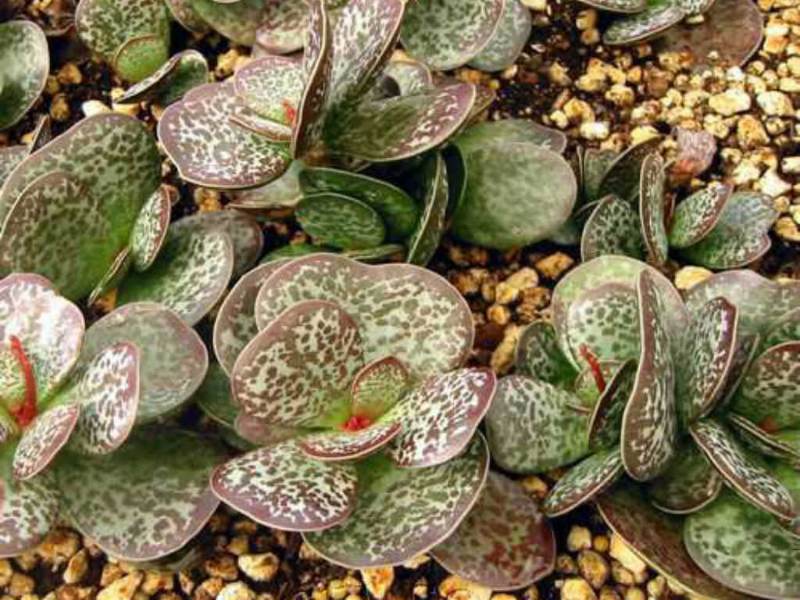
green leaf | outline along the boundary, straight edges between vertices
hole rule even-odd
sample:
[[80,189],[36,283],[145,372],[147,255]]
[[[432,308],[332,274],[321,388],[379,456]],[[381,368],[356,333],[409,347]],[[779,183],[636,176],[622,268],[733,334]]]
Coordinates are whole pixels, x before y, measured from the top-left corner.
[[639,13],[647,7],[647,0],[581,0],[582,3],[599,9],[605,11],[621,13]]
[[29,147],[25,145],[16,145],[0,148],[0,188],[11,173],[30,153]]
[[491,404],[497,384],[496,375],[489,369],[466,368],[430,378],[404,395],[385,416],[386,420],[402,422],[402,430],[390,443],[386,453],[398,466],[410,468],[428,467],[444,463],[460,453],[466,447]]
[[362,249],[380,245],[384,240],[386,232],[381,216],[367,204],[359,200],[344,195],[332,193],[317,193],[311,195],[307,195],[299,202],[296,213],[297,220],[303,228],[317,243],[343,249]]
[[24,430],[16,448],[13,461],[13,475],[16,480],[26,481],[32,479],[47,468],[68,441],[76,425],[80,410],[79,406],[73,404],[51,408],[37,416],[30,426]]
[[472,59],[487,47],[500,26],[505,2],[501,0],[477,0],[473,2],[465,3],[454,0],[424,0],[408,4],[401,32],[401,40],[406,51],[414,57],[429,65],[432,69],[440,71],[450,70],[463,65]]
[[455,369],[465,363],[472,346],[474,332],[471,312],[460,294],[442,277],[428,270],[408,264],[366,265],[338,255],[318,254],[296,259],[282,268],[264,283],[256,301],[256,320],[260,329],[267,327],[285,310],[304,300],[324,300],[335,302],[357,322],[366,362],[390,355],[399,359],[408,367],[414,377],[421,378]]
[[760,454],[793,462],[800,460],[800,448],[796,448],[791,444],[784,442],[780,437],[766,431],[748,419],[734,413],[726,414],[726,422],[732,426],[739,439],[747,446]]
[[56,467],[56,476],[64,508],[69,519],[82,534],[89,537],[108,554],[124,560],[141,561],[158,559],[179,550],[201,530],[218,506],[218,502],[209,489],[208,480],[213,468],[221,458],[218,448],[206,439],[191,433],[175,429],[138,431],[121,449],[106,456],[93,457],[74,454],[64,457]]
[[666,306],[653,277],[647,270],[639,275],[637,290],[639,312],[641,349],[634,388],[624,412],[621,436],[622,456],[626,472],[637,481],[648,481],[662,473],[675,453],[678,422],[675,401],[675,365],[672,358],[669,327],[666,317]]
[[291,141],[292,137],[292,127],[263,117],[256,113],[246,106],[241,106],[237,105],[229,117],[231,123],[250,132],[257,134],[272,142],[279,143],[286,143]]
[[403,426],[397,421],[376,423],[357,431],[325,431],[306,435],[298,440],[298,444],[305,454],[312,459],[322,461],[350,461],[363,458],[382,449],[396,438]]
[[[642,163],[649,154],[658,150],[662,140],[661,136],[655,136],[630,147],[626,151],[619,155],[607,166],[597,189],[597,193],[591,199],[600,198],[613,194],[624,200],[634,201],[640,190],[641,169]],[[606,164],[606,156],[600,159],[601,166]]]
[[118,50],[111,62],[114,70],[121,79],[135,83],[144,80],[159,69],[169,59],[169,48],[158,35],[144,35],[127,40]]
[[265,14],[265,2],[261,0],[239,0],[235,2],[218,2],[214,0],[187,0],[188,4],[200,19],[213,29],[237,44],[251,46],[255,43],[256,30]]
[[577,373],[567,358],[561,351],[556,340],[555,331],[551,323],[544,321],[535,321],[526,327],[521,334],[516,349],[515,362],[516,372],[521,375],[526,375],[560,387],[563,387],[575,380]]
[[141,272],[147,270],[156,259],[165,241],[170,222],[171,212],[171,200],[168,192],[164,187],[160,187],[157,191],[152,194],[140,211],[131,233],[130,248],[130,257],[136,270]]
[[588,444],[591,449],[608,448],[619,445],[623,415],[634,386],[637,369],[635,361],[627,360],[616,371],[598,398],[593,409],[588,428]]
[[[244,412],[269,424],[288,426],[321,426],[337,424],[346,420],[347,414],[342,415],[343,392],[348,391],[353,378],[364,364],[361,341],[357,324],[348,314],[331,301],[298,301],[259,332],[242,351],[236,361],[231,376],[234,401]],[[339,421],[330,424],[331,418]]]
[[744,266],[752,262],[767,252],[771,244],[768,232],[778,215],[773,205],[773,200],[767,195],[754,192],[737,192],[732,195],[726,204],[715,226],[707,236],[697,243],[683,250],[684,256],[698,264],[714,269],[730,269]]
[[797,515],[791,494],[770,472],[746,452],[735,439],[728,429],[712,419],[705,419],[690,426],[690,433],[699,447],[729,485],[746,500],[758,508],[778,516],[790,519]]
[[718,600],[746,600],[747,597],[735,592],[706,575],[692,559],[685,549],[681,534],[681,522],[675,517],[655,510],[634,486],[622,485],[596,499],[596,504],[603,518],[612,530],[623,539],[644,562],[693,595]]
[[64,381],[72,370],[79,356],[85,328],[83,315],[75,305],[58,295],[49,282],[42,277],[32,274],[11,274],[0,281],[0,345],[5,349],[13,336],[17,338],[33,368],[39,404],[43,404]]
[[12,479],[8,467],[14,448],[14,444],[4,444],[2,461],[4,476],[0,483],[0,493],[2,493],[2,514],[0,514],[0,557],[16,557],[35,548],[45,537],[58,518],[59,506],[59,495],[54,488],[51,473],[45,473],[29,481],[21,482]]
[[648,262],[656,266],[663,266],[667,260],[669,247],[665,222],[664,188],[666,183],[666,176],[664,162],[659,153],[651,153],[646,156],[642,162],[641,168],[639,202],[639,212],[641,220],[642,236],[647,252]]
[[708,235],[716,225],[733,190],[732,186],[728,184],[712,184],[694,193],[677,205],[672,221],[669,233],[669,244],[675,248],[685,248],[697,243]]
[[761,597],[788,599],[800,596],[800,563],[796,559],[800,549],[800,538],[783,529],[777,521],[769,515],[740,500],[728,491],[708,508],[687,518],[682,532],[687,551],[695,562],[707,573],[728,588]]
[[230,380],[226,372],[219,363],[211,363],[209,367],[204,380],[192,398],[205,415],[223,427],[233,428],[239,409],[233,401],[230,388]]
[[344,195],[364,202],[380,215],[387,227],[390,238],[395,241],[407,238],[417,225],[420,217],[420,210],[414,200],[403,190],[387,182],[357,173],[323,167],[305,167],[299,174],[300,187],[307,194],[317,194],[325,192]]
[[212,489],[220,500],[262,524],[284,530],[303,531],[329,528],[348,518],[355,508],[358,479],[355,466],[347,463],[324,462],[307,457],[292,440],[268,447],[258,449],[229,461],[217,468],[211,478]]
[[431,260],[439,245],[446,226],[445,222],[448,203],[448,173],[446,165],[441,153],[437,153],[428,158],[422,166],[420,178],[420,194],[422,198],[423,211],[417,222],[415,229],[408,240],[408,250],[406,261],[410,263],[425,266]]
[[686,15],[685,11],[679,6],[670,2],[659,2],[649,6],[641,12],[614,21],[605,31],[602,38],[603,42],[608,45],[625,45],[644,41],[661,33],[681,21]]
[[208,64],[204,56],[199,51],[189,49],[175,54],[155,72],[127,89],[117,100],[118,103],[136,103],[144,101],[151,101],[163,106],[167,106],[181,99],[186,92],[207,82],[209,74]]
[[129,271],[132,261],[130,248],[125,248],[116,256],[112,264],[88,296],[86,300],[87,307],[95,304],[100,297],[117,288],[119,284]]
[[141,424],[175,412],[192,395],[202,382],[208,365],[207,351],[199,335],[181,320],[178,315],[163,306],[151,303],[135,303],[118,308],[93,324],[86,332],[79,368],[86,365],[107,347],[120,342],[129,342],[137,345],[141,352],[140,375],[140,395],[137,423]]
[[486,430],[493,458],[501,468],[516,473],[538,473],[572,463],[586,455],[588,451],[585,432],[588,419],[573,408],[581,401],[573,394],[541,381],[518,375],[503,377],[498,383],[495,398],[486,416]]
[[[146,127],[136,119],[115,113],[105,113],[85,119],[29,157],[11,174],[0,192],[0,221],[9,219],[0,235],[0,257],[12,270],[48,273],[42,265],[61,275],[53,282],[68,297],[79,298],[87,295],[107,271],[121,250],[127,246],[131,230],[141,208],[160,183],[160,159],[156,145]],[[21,240],[15,241],[17,235],[29,236],[44,223],[50,223],[49,230],[36,239],[36,252],[28,256],[21,254]],[[30,214],[33,207],[45,201],[45,197],[53,199],[53,206],[49,202],[42,208],[53,212],[51,218],[45,221]],[[82,238],[101,227],[105,233],[100,237]],[[101,216],[89,222],[83,222],[92,214]],[[17,213],[12,222],[12,211]]]
[[495,590],[518,589],[530,586],[543,577],[551,573],[555,565],[556,545],[552,528],[535,503],[518,483],[496,472],[489,472],[486,483],[476,504],[452,535],[432,550],[431,554],[447,571]]
[[209,28],[192,6],[192,0],[166,0],[166,4],[172,17],[183,27],[193,33],[204,34],[208,33]]
[[230,236],[219,230],[194,223],[184,226],[174,226],[169,229],[163,249],[151,267],[143,273],[130,273],[117,289],[117,302],[120,306],[136,302],[158,302],[173,310],[188,324],[193,325],[202,319],[217,303],[226,291],[234,266],[233,245]]
[[485,71],[500,71],[512,66],[523,50],[531,33],[532,23],[530,10],[518,0],[506,0],[498,27],[488,43],[480,52],[469,61],[470,66]]
[[0,25],[0,83],[0,130],[6,129],[14,125],[24,116],[37,100],[44,89],[50,66],[48,45],[44,34],[39,26],[30,21],[11,21]]
[[324,136],[332,152],[372,162],[396,161],[421,154],[440,145],[457,132],[469,115],[475,99],[475,87],[467,83],[456,83],[414,95],[394,97],[382,100],[363,102],[336,119],[327,119]]
[[256,38],[257,44],[270,54],[288,54],[302,49],[305,44],[305,35],[308,28],[309,12],[308,3],[304,0],[285,0],[278,2],[265,2],[264,13],[261,23],[256,31]]
[[[177,168],[181,178],[198,185],[224,189],[241,189],[265,184],[281,175],[291,162],[286,148],[229,122],[229,118],[237,105],[237,98],[234,92],[234,84],[229,80],[222,83],[205,85],[196,88],[180,102],[172,104],[164,113],[158,125],[158,134],[166,152]],[[250,0],[240,0],[238,4],[221,6],[237,6]]]
[[[683,178],[689,178],[699,176],[710,167],[716,154],[717,148],[716,138],[710,133],[702,129],[696,130],[680,127],[676,127],[673,133],[676,139],[678,152],[672,170],[673,174]],[[709,0],[679,0],[681,4],[694,4],[707,3]],[[716,0],[710,0],[711,4]]]
[[652,504],[662,511],[677,514],[686,514],[699,511],[715,500],[723,487],[723,480],[717,471],[709,462],[695,444],[689,443],[680,447],[673,461],[662,475],[654,480],[648,485],[647,492]]
[[387,357],[372,362],[366,365],[355,375],[351,387],[351,414],[365,416],[372,420],[376,420],[386,413],[411,387],[410,373],[402,362],[393,357]]
[[788,312],[776,322],[772,326],[764,338],[761,344],[761,348],[769,348],[787,342],[800,340],[800,309],[795,309]]
[[246,106],[263,118],[290,126],[289,111],[297,108],[301,98],[304,85],[302,65],[297,59],[278,56],[267,56],[252,61],[237,71],[233,79],[236,94]]
[[531,143],[498,141],[468,153],[465,157],[467,165],[467,181],[465,194],[454,211],[452,232],[462,240],[492,248],[504,250],[533,243],[547,238],[566,222],[573,208],[577,193],[577,184],[570,166],[559,154]]
[[429,68],[424,63],[417,61],[408,59],[390,60],[383,71],[383,75],[389,78],[395,82],[401,95],[410,95],[422,93],[429,91],[434,85],[433,77]]
[[285,172],[276,179],[263,186],[251,189],[234,191],[228,207],[244,210],[259,211],[263,209],[294,207],[302,197],[299,181],[299,174],[304,168],[303,161],[295,160],[289,166]]
[[567,513],[595,497],[609,487],[624,474],[624,468],[620,454],[619,448],[609,448],[593,454],[568,470],[566,474],[558,480],[549,493],[542,506],[544,513],[551,517],[559,516]]
[[438,466],[418,469],[402,469],[394,466],[389,459],[379,454],[357,464],[358,476],[358,502],[351,516],[342,524],[328,530],[304,534],[305,542],[331,562],[352,568],[400,564],[432,548],[448,537],[464,518],[477,500],[488,473],[488,454],[485,441],[477,435],[462,455]]
[[582,155],[581,177],[582,179],[582,192],[586,203],[594,201],[599,199],[599,191],[604,178],[609,169],[615,162],[620,155],[612,150],[606,149],[587,148]]
[[645,244],[642,232],[643,222],[640,218],[639,213],[629,203],[613,195],[609,195],[599,201],[584,225],[580,241],[582,261],[587,261],[602,255],[617,254],[627,256],[641,260],[645,254]]
[[567,139],[566,135],[555,129],[543,126],[530,120],[515,118],[492,121],[484,121],[470,126],[453,141],[463,153],[467,155],[489,144],[501,141],[511,143],[531,143],[559,154],[563,153],[567,145]]

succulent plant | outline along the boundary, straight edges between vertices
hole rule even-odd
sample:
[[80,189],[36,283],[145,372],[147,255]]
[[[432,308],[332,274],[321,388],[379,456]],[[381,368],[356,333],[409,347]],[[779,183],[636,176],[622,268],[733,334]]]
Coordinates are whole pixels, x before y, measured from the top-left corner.
[[[516,374],[502,379],[486,422],[492,456],[502,468],[515,472],[538,472],[575,463],[555,485],[542,505],[547,515],[561,515],[594,498],[610,525],[649,563],[696,595],[718,598],[741,597],[730,590],[771,598],[795,598],[800,591],[800,575],[795,558],[800,545],[798,533],[800,405],[793,382],[800,369],[798,322],[800,299],[798,286],[777,284],[748,271],[732,271],[714,276],[690,290],[686,305],[665,277],[645,264],[623,256],[604,256],[582,264],[560,281],[553,295],[553,325],[540,321],[530,326],[520,339]],[[673,515],[686,515],[681,542],[681,521]]]
[[17,123],[28,111],[38,99],[44,89],[50,66],[48,46],[44,33],[39,26],[29,21],[15,20],[0,24],[0,130],[6,129]]
[[670,171],[679,176],[697,174],[698,169],[708,165],[706,150],[687,145],[670,170],[656,150],[660,138],[651,138],[618,155],[610,151],[587,150],[580,158],[584,202],[575,214],[578,220],[585,218],[581,238],[581,254],[584,261],[601,255],[622,254],[647,261],[656,266],[664,265],[672,249],[689,262],[717,270],[737,268],[753,262],[767,252],[771,245],[768,233],[778,215],[771,198],[765,194],[751,191],[734,192],[731,184],[713,183],[683,199],[672,209],[665,194]]
[[133,560],[149,560],[164,556],[183,546],[206,521],[217,504],[208,488],[207,477],[221,455],[210,443],[180,431],[158,432],[157,439],[143,426],[179,410],[201,383],[209,360],[201,338],[168,309],[155,304],[133,304],[113,312],[86,330],[80,309],[58,294],[47,279],[34,274],[13,274],[0,281],[0,454],[2,458],[2,513],[0,517],[0,556],[15,556],[33,547],[45,536],[60,514],[112,555]]
[[209,71],[207,61],[202,54],[194,50],[185,50],[174,55],[153,73],[130,87],[117,99],[117,103],[131,103],[143,101],[150,101],[162,106],[167,106],[172,103],[179,100],[190,90],[208,82]]
[[518,0],[419,0],[409,3],[400,36],[401,41],[407,53],[437,70],[450,70],[468,63],[472,67],[486,71],[500,71],[512,65],[522,51],[531,33],[531,18],[529,10]]

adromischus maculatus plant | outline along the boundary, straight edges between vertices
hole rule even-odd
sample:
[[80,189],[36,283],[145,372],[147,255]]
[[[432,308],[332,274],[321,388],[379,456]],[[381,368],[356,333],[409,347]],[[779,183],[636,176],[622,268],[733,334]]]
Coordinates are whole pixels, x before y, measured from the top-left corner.
[[[509,471],[528,473],[573,465],[552,489],[542,506],[548,515],[561,515],[593,499],[608,522],[649,564],[694,594],[717,598],[740,598],[739,592],[767,598],[794,598],[800,593],[798,514],[800,482],[800,400],[795,383],[800,371],[800,296],[797,284],[777,284],[749,271],[732,271],[714,276],[690,290],[686,305],[667,279],[646,264],[621,256],[604,256],[580,265],[558,284],[553,296],[554,323],[534,322],[520,340],[516,374],[500,380],[494,404],[487,415],[487,432],[494,459]],[[675,515],[687,515],[683,523]]]
[[16,556],[37,546],[60,517],[91,538],[110,555],[132,561],[156,560],[183,547],[204,524],[218,505],[207,484],[210,471],[222,458],[213,442],[173,427],[151,425],[180,409],[202,382],[209,359],[200,337],[173,312],[158,304],[134,303],[114,311],[86,330],[80,310],[57,292],[45,278],[32,274],[12,274],[0,281],[0,530],[0,556]]

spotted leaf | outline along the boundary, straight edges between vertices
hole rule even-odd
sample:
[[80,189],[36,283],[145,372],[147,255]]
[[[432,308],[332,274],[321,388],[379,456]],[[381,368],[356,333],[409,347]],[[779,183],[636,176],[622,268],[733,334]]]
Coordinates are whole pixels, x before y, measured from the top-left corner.
[[231,201],[228,207],[249,211],[259,211],[263,209],[294,207],[302,197],[298,176],[303,168],[303,161],[296,160],[291,163],[286,171],[275,180],[263,186],[245,190],[239,190],[231,193]]
[[140,212],[131,233],[130,252],[134,268],[139,271],[144,271],[152,265],[161,249],[166,238],[170,221],[171,209],[171,200],[168,192],[162,187],[152,194]]
[[645,481],[651,479],[663,472],[675,452],[677,428],[677,413],[675,403],[675,367],[671,353],[671,344],[665,316],[666,304],[661,296],[654,279],[646,270],[640,274],[637,286],[641,348],[633,391],[624,411],[621,435],[622,455],[626,471],[634,480]]
[[432,550],[431,554],[446,570],[495,590],[516,589],[530,586],[543,577],[551,573],[555,565],[555,538],[552,528],[535,503],[518,483],[496,472],[490,472],[485,485],[476,504],[452,535]]
[[30,148],[26,145],[21,144],[0,148],[0,188],[12,171],[30,154]]
[[39,26],[32,22],[19,20],[0,24],[0,79],[3,83],[0,93],[0,130],[10,128],[23,117],[38,99],[44,89],[49,69],[49,52],[46,38]]
[[94,305],[100,298],[112,290],[116,289],[123,278],[127,275],[132,263],[130,248],[125,248],[117,255],[109,268],[88,296],[86,302],[88,306]]
[[240,0],[233,2],[218,2],[214,0],[187,0],[188,4],[200,19],[213,29],[234,42],[246,46],[251,46],[255,43],[256,30],[265,14],[265,0]]
[[623,45],[637,43],[654,37],[680,22],[686,15],[685,11],[678,4],[670,2],[659,2],[647,7],[644,11],[624,17],[613,22],[605,31],[602,38],[603,42],[608,45]]
[[647,251],[648,262],[657,266],[663,265],[667,260],[669,248],[665,222],[664,189],[666,181],[666,176],[664,168],[664,161],[659,153],[651,153],[642,161],[640,181],[639,204],[639,212],[641,220],[642,235]]
[[[640,184],[642,164],[644,160],[648,155],[657,150],[661,143],[661,136],[654,136],[629,148],[624,152],[616,156],[612,162],[608,164],[600,180],[595,198],[601,198],[613,194],[624,200],[634,200],[640,190]],[[599,166],[606,164],[605,156],[601,160]]]
[[296,214],[298,221],[306,232],[318,243],[344,249],[362,249],[380,245],[384,240],[386,233],[383,221],[378,213],[367,204],[354,198],[339,194],[323,192],[305,196],[298,204]]
[[786,442],[778,436],[763,429],[748,419],[734,413],[726,414],[726,420],[743,443],[749,448],[765,456],[778,458],[792,462],[800,461],[800,449],[791,444]]
[[618,368],[597,399],[590,418],[588,430],[588,442],[590,448],[607,448],[618,445],[621,430],[623,414],[633,388],[637,370],[636,363],[632,360],[628,360]]
[[717,471],[708,461],[695,444],[686,444],[680,448],[673,461],[662,475],[651,482],[647,489],[650,500],[659,510],[670,513],[685,514],[699,511],[716,499],[723,487],[723,480]]
[[355,508],[357,479],[356,468],[351,464],[324,462],[307,457],[293,440],[269,447],[261,448],[229,461],[215,469],[211,479],[212,490],[223,502],[263,524],[285,530],[305,531],[329,528],[347,519]]
[[265,10],[261,23],[256,31],[256,40],[258,45],[270,54],[288,54],[302,49],[305,43],[305,34],[308,27],[308,6],[305,0],[272,0],[265,3]]
[[567,145],[567,136],[558,130],[540,125],[536,122],[524,119],[513,118],[494,121],[485,121],[472,125],[457,137],[455,142],[462,152],[467,154],[484,146],[498,141],[524,143],[531,143],[562,155]]
[[498,27],[488,43],[481,52],[469,60],[470,66],[485,71],[500,71],[512,66],[523,50],[531,33],[532,22],[530,10],[518,0],[506,0]]
[[15,478],[19,480],[30,480],[48,467],[55,457],[68,441],[76,425],[81,407],[73,404],[55,407],[39,415],[27,429],[23,432],[16,449],[13,462],[13,473]]
[[611,195],[600,200],[585,223],[581,237],[581,254],[582,260],[587,261],[602,255],[619,254],[639,259],[644,257],[645,245],[639,215],[629,202],[620,199],[615,196]]
[[[0,493],[2,497],[2,512],[0,516],[0,557],[16,557],[35,548],[45,537],[58,518],[59,504],[58,492],[54,488],[51,473],[45,473],[29,481],[14,481],[9,476],[0,483]],[[7,464],[13,454],[13,444],[7,444],[2,461]],[[9,469],[3,469],[7,474]]]
[[648,6],[646,0],[581,0],[582,3],[599,9],[605,11],[621,13],[637,13],[645,9]]
[[544,382],[522,376],[514,375],[502,378],[498,383],[495,398],[486,416],[486,430],[493,458],[503,469],[517,473],[537,473],[572,463],[586,455],[588,451],[585,433],[587,418],[572,407],[579,404],[580,400],[572,394]]
[[121,449],[104,456],[85,456],[71,454],[58,464],[56,475],[64,509],[70,521],[84,535],[88,536],[109,555],[132,561],[155,560],[183,548],[201,529],[219,505],[209,488],[208,481],[212,470],[222,457],[219,449],[206,439],[191,433],[174,429],[137,431]]
[[166,4],[169,10],[171,15],[179,24],[190,32],[203,34],[208,33],[208,27],[192,6],[192,0],[166,0]]
[[205,415],[220,425],[230,428],[234,427],[235,421],[240,411],[233,401],[230,388],[230,379],[219,363],[211,363],[201,385],[193,396],[193,401],[198,405]]
[[298,444],[305,454],[312,459],[324,461],[349,461],[362,458],[380,450],[395,439],[404,427],[399,421],[389,421],[380,423],[376,423],[358,431],[328,431],[306,435],[298,440]]
[[402,362],[393,357],[386,357],[365,365],[354,377],[351,387],[351,412],[355,415],[362,415],[374,420],[380,417],[399,400],[408,389],[412,383],[407,369]]
[[[587,202],[598,200],[601,184],[610,167],[614,164],[620,155],[612,150],[606,149],[587,148],[582,154],[581,168],[580,169],[582,181],[582,191],[584,198]],[[615,183],[612,183],[610,187],[614,187]]]
[[569,512],[592,499],[612,485],[624,474],[624,468],[620,454],[619,448],[609,448],[593,454],[568,470],[566,474],[558,480],[549,493],[542,506],[544,513],[551,517],[559,516]]
[[576,372],[558,346],[553,325],[545,321],[535,321],[526,327],[521,334],[516,348],[515,365],[518,374],[527,375],[554,385],[561,386],[571,383],[575,378]]
[[674,214],[669,235],[670,245],[676,248],[685,248],[698,242],[708,235],[716,225],[733,190],[732,186],[725,184],[713,184],[696,192],[678,204]]
[[198,51],[190,49],[175,54],[154,73],[130,87],[117,99],[117,103],[135,103],[145,101],[155,102],[161,106],[167,106],[181,99],[187,91],[201,85],[207,83],[209,74],[208,64],[204,56]]
[[[670,170],[671,175],[679,181],[685,181],[704,173],[711,165],[717,150],[716,138],[710,133],[702,129],[698,130],[693,130],[681,127],[675,127],[675,136],[678,148],[678,154]],[[695,4],[707,2],[709,0],[688,0],[685,4]],[[716,0],[711,0],[711,4]]]
[[422,198],[422,213],[418,220],[416,227],[407,242],[408,250],[406,261],[413,264],[424,266],[431,260],[438,247],[446,226],[445,222],[449,199],[448,194],[448,173],[445,161],[440,153],[436,153],[428,158],[423,165],[420,173],[419,194]]
[[300,301],[317,299],[335,302],[355,320],[362,340],[364,358],[367,362],[390,355],[395,356],[407,366],[414,377],[420,378],[457,368],[465,362],[471,347],[474,333],[471,312],[461,296],[446,280],[430,271],[412,265],[396,264],[369,266],[344,257],[326,254],[318,254],[296,259],[275,272],[263,285],[256,301],[256,321],[261,329],[265,328],[285,310]]
[[140,374],[140,394],[137,423],[143,423],[174,412],[193,394],[202,382],[208,365],[207,351],[199,335],[181,320],[173,311],[155,303],[134,303],[119,308],[94,323],[86,333],[80,366],[84,367],[106,348],[121,342],[134,343],[141,351]]
[[304,534],[305,542],[331,562],[354,568],[399,564],[432,548],[448,537],[465,517],[477,500],[488,474],[488,454],[485,441],[478,435],[462,455],[438,466],[416,469],[402,469],[396,466],[385,456],[378,454],[357,464],[359,489],[358,502],[350,518],[342,524],[325,531]]
[[267,56],[250,62],[236,72],[233,79],[235,92],[246,106],[264,118],[291,126],[290,114],[297,108],[301,98],[304,84],[302,63],[294,58],[278,56]]
[[391,60],[386,66],[383,71],[383,75],[394,81],[398,88],[401,95],[408,95],[420,93],[430,90],[434,85],[433,76],[428,66],[421,62],[408,59],[403,59],[399,60]]

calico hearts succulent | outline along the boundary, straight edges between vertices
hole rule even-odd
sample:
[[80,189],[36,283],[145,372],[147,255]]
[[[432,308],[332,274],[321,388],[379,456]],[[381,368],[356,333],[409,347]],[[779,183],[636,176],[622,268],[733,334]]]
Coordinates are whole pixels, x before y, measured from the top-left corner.
[[0,24],[0,100],[0,130],[6,129],[19,122],[38,99],[45,87],[50,65],[48,45],[44,33],[39,26],[29,21],[15,20]]
[[500,380],[495,401],[487,416],[487,432],[493,456],[499,465],[514,472],[531,473],[574,464],[551,490],[542,507],[548,515],[561,515],[590,500],[595,500],[606,520],[646,561],[695,595],[719,598],[742,597],[734,591],[770,598],[792,598],[800,592],[800,574],[794,557],[800,547],[798,532],[800,401],[792,384],[800,367],[798,319],[800,304],[797,285],[774,283],[748,271],[732,271],[715,276],[692,289],[685,305],[667,279],[647,265],[622,256],[604,256],[580,265],[558,284],[553,297],[554,323],[534,322],[520,340],[516,374]]
[[109,314],[84,332],[84,319],[77,307],[59,295],[47,280],[34,274],[14,274],[0,280],[0,459],[2,463],[2,511],[0,515],[0,556],[15,556],[37,545],[61,515],[113,556],[135,560],[151,560],[168,554],[185,545],[210,516],[216,505],[206,480],[220,456],[212,444],[181,431],[155,433],[146,425],[181,408],[201,382],[207,366],[207,354],[200,337],[169,310],[156,304],[132,304]]
[[660,138],[653,138],[630,148],[619,156],[607,151],[588,150],[578,156],[582,174],[583,202],[575,217],[577,221],[585,219],[581,236],[581,254],[584,261],[601,255],[620,254],[646,260],[656,266],[665,265],[671,249],[691,263],[717,270],[737,268],[751,263],[767,252],[772,244],[768,232],[778,216],[771,198],[765,194],[751,191],[734,192],[731,184],[713,183],[681,200],[673,209],[667,201],[666,187],[670,175],[677,178],[694,175],[708,163],[708,149],[684,152],[670,168],[657,152]]

